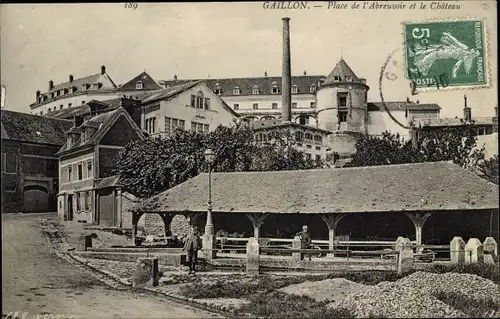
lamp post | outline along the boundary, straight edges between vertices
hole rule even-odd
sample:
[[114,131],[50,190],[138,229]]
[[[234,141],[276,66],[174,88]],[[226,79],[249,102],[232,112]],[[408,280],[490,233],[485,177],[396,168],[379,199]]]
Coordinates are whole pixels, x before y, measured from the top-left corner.
[[215,156],[214,152],[210,149],[206,149],[204,153],[204,155],[205,159],[208,164],[208,174],[209,178],[208,183],[208,201],[207,216],[205,228],[205,235],[213,235],[214,233],[214,228],[212,220],[212,208],[211,179],[212,164],[213,164],[215,157]]

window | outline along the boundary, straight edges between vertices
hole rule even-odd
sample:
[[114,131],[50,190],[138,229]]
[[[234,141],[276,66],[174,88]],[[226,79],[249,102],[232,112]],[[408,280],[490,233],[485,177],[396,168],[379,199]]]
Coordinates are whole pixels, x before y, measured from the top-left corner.
[[[92,86],[93,90],[97,90],[99,87],[97,83],[94,83]],[[142,83],[141,81],[141,85],[142,87]],[[137,84],[136,87],[137,89]]]
[[340,123],[344,123],[347,122],[347,116],[348,112],[345,110],[346,111],[339,110],[339,121]]
[[311,149],[313,147],[311,145],[307,144],[306,147],[307,149]]
[[196,97],[195,95],[191,95],[191,99],[190,104],[191,107],[196,107]]
[[310,108],[315,108],[316,106],[316,102],[312,101],[314,102],[310,102]]
[[[72,103],[68,103],[68,106],[69,108],[72,107]],[[62,105],[61,108],[62,110]]]
[[316,162],[320,162],[321,160],[321,156],[317,154],[316,156],[315,154],[315,158]]
[[205,98],[205,102],[204,107],[205,110],[210,110],[210,98]]
[[142,81],[138,81],[137,83],[136,81],[136,89],[140,89],[139,90],[143,89],[143,83]]
[[298,141],[302,141],[303,139],[303,133],[301,132],[295,132],[295,140]]
[[253,109],[256,110],[258,109],[258,103],[253,103]]
[[203,109],[204,107],[204,95],[202,91],[200,91],[197,93],[196,100],[196,105],[195,107],[199,109]]
[[315,93],[316,91],[316,86],[317,85],[313,84],[311,85],[310,86],[310,93]]
[[85,105],[86,102],[84,101],[82,101],[82,105]]
[[315,143],[320,144],[322,143],[322,136],[318,135],[314,135],[314,139]]
[[297,85],[293,85],[292,88],[291,92],[295,94],[296,93],[298,93],[298,86]]
[[16,185],[5,185],[5,192],[16,192],[17,190],[17,189]]
[[252,94],[257,95],[259,94],[259,88],[256,86],[255,85],[252,89]]
[[347,82],[352,82],[352,76],[346,76],[345,79]]
[[238,95],[242,92],[240,92],[240,88],[239,87],[235,87],[233,90],[233,95]]
[[72,166],[70,166],[72,165],[68,166],[68,181],[71,181],[72,179]]
[[293,109],[297,108],[297,102],[292,102],[292,108],[295,108]]
[[214,91],[215,94],[220,95],[222,94],[222,91],[220,87],[220,83],[216,83],[216,87]]
[[90,179],[92,176],[92,162],[93,161],[89,160],[87,162],[87,175]]
[[486,131],[484,127],[479,127],[478,130],[478,135],[486,135]]
[[185,121],[183,120],[173,118],[165,117],[165,131],[167,134],[171,134],[178,128],[179,128],[183,130],[185,129]]
[[85,210],[87,210],[89,205],[88,206],[89,202],[89,192],[84,192],[83,195],[83,203],[84,201],[83,208]]
[[48,111],[49,114],[52,110],[52,108],[49,108]]
[[[63,105],[60,105],[60,109],[63,109]],[[69,106],[70,108],[70,104],[71,104],[70,102]]]
[[278,107],[278,103],[272,103],[272,109],[277,109]]
[[311,156],[312,157],[310,153],[305,153],[305,156],[306,160],[311,160]]
[[149,134],[156,133],[156,117],[153,117],[146,119],[145,123],[146,127],[146,130]]
[[195,122],[192,122],[191,125],[191,131],[195,132],[200,133],[208,132],[209,128],[209,125],[199,123]]
[[322,150],[321,149],[321,147],[317,146],[314,148],[318,151]]
[[87,209],[90,210],[92,209],[92,195],[91,191],[89,191],[87,192],[88,200],[88,205]]
[[[279,88],[277,85],[273,85],[272,90],[272,94],[278,94],[280,93]],[[255,93],[253,94],[257,94],[259,93]]]
[[334,82],[339,82],[341,80],[340,76],[334,76],[333,78]]
[[43,111],[44,110],[40,111],[40,115],[43,115]]
[[208,124],[204,124],[203,127],[203,131],[204,133],[208,133],[209,131],[209,125]]
[[76,211],[80,211],[81,209],[81,193],[76,193]]
[[233,107],[234,110],[239,110],[239,104],[234,104]]
[[82,180],[83,178],[83,166],[80,162],[77,167],[78,167],[78,180]]
[[347,107],[347,93],[338,93],[338,108]]
[[309,123],[309,116],[307,115],[303,115],[299,116],[299,124],[304,125],[308,125]]
[[312,141],[313,139],[313,135],[310,133],[305,133],[304,136],[305,140],[309,140]]
[[69,90],[70,89],[66,88],[64,90],[64,94],[68,94]]
[[8,173],[17,173],[17,157],[15,153],[8,152],[10,153],[6,153],[5,160],[5,172]]

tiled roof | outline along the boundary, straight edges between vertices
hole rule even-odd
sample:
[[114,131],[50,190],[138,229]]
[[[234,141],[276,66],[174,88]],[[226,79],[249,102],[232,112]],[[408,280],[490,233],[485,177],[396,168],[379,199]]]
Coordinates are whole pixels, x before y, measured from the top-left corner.
[[51,112],[47,114],[47,116],[54,117],[58,118],[71,119],[75,116],[82,116],[90,114],[91,110],[90,105],[93,103],[107,105],[106,110],[110,110],[109,111],[117,109],[120,105],[121,98],[111,99],[102,101],[92,100],[81,106],[68,108],[60,110],[56,110]]
[[[429,211],[454,210],[498,209],[498,186],[483,179],[472,172],[448,162],[426,163],[331,169],[287,171],[220,173],[212,173],[212,207],[214,212],[239,213],[320,213],[349,213],[395,211]],[[134,208],[148,212],[206,212],[206,207],[208,184],[208,175],[204,173],[148,199]]]
[[83,123],[79,128],[72,127],[70,131],[81,132],[81,128],[85,127],[89,122],[93,126],[97,123],[98,128],[91,137],[85,140],[82,139],[82,135],[79,135],[79,138],[69,148],[67,142],[61,148],[58,153],[69,151],[69,150],[79,148],[90,145],[95,145],[97,137],[101,135],[101,133],[109,128],[106,124],[112,121],[120,112],[124,112],[121,108],[94,116],[83,122]]
[[[415,125],[420,128],[429,127],[460,126],[464,124],[463,119],[459,118],[441,118],[437,119],[434,118],[430,119],[421,119],[415,120]],[[493,125],[493,119],[490,117],[478,117],[473,119],[475,125]]]
[[66,137],[65,133],[72,125],[72,121],[41,116],[5,110],[1,110],[2,134],[1,138],[33,143],[49,144],[61,146],[66,142]]
[[406,109],[411,110],[441,110],[441,108],[438,104],[434,103],[426,104],[419,104],[415,103],[413,104],[408,104],[406,105]]
[[104,178],[99,182],[96,188],[97,189],[101,189],[111,187],[121,186],[119,184],[119,176],[115,175],[116,176],[112,176]]
[[133,97],[140,99],[143,104],[145,104],[159,100],[164,100],[169,99],[199,84],[201,82],[190,82],[166,88],[148,92],[136,95]]
[[[327,77],[323,85],[331,84],[337,82],[347,82],[346,76],[347,77],[351,77],[352,79],[353,80],[349,82],[359,83],[363,83],[361,81],[347,64],[344,60],[345,59],[341,58],[329,75]],[[336,81],[334,77],[339,77],[340,79]]]
[[394,111],[405,111],[408,104],[407,102],[403,101],[396,101],[394,102],[369,102],[367,103],[367,107],[368,111],[385,111],[384,104],[389,110]]
[[[118,92],[125,91],[144,91],[157,90],[162,88],[149,74],[144,71],[140,74],[128,82],[119,87],[116,91]],[[137,90],[136,85],[138,81],[141,81],[143,86],[142,85],[142,89],[138,89]]]
[[[215,90],[218,86],[222,91],[220,96],[236,96],[240,95],[242,96],[253,95],[253,87],[256,86],[260,89],[260,95],[271,95],[273,84],[274,84],[278,87],[280,92],[282,87],[281,81],[282,77],[254,77],[250,78],[236,78],[214,79],[204,79],[182,80],[169,80],[165,81],[167,85],[177,85],[195,81],[204,81],[210,89]],[[317,89],[320,79],[325,79],[325,76],[292,76],[292,85],[297,85],[298,93],[292,93],[295,94],[312,94],[310,91],[310,86],[314,83]],[[240,94],[234,95],[233,91],[237,86],[240,90]]]
[[283,122],[280,120],[261,120],[259,121],[252,121],[248,122],[249,125],[251,129],[255,131],[258,130],[264,130],[277,127],[298,127],[312,131],[316,131],[330,134],[333,132],[328,131],[318,128],[310,126],[300,124],[293,122]]

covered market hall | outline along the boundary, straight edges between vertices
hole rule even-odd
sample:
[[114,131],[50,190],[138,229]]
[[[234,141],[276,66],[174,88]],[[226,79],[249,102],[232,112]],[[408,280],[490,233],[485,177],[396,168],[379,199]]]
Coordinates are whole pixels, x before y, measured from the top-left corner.
[[246,237],[281,236],[288,238],[299,231],[303,224],[308,225],[313,239],[328,239],[329,249],[333,250],[335,238],[340,234],[358,238],[381,238],[394,240],[399,236],[408,237],[420,245],[428,241],[447,243],[455,236],[470,237],[482,237],[491,236],[498,238],[498,218],[499,198],[498,186],[483,179],[474,173],[450,162],[429,162],[409,164],[346,168],[262,172],[203,173],[181,184],[145,200],[132,209],[133,233],[136,237],[138,220],[145,214],[160,214],[167,230],[173,217],[177,214],[185,215],[207,235],[213,235],[219,230],[246,232]]

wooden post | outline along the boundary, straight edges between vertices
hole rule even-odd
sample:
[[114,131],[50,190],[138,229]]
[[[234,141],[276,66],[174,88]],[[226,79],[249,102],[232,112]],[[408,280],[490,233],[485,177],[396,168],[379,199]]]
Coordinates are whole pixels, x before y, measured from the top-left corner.
[[432,214],[432,212],[428,212],[423,215],[420,213],[406,213],[406,214],[412,221],[415,227],[416,233],[416,241],[417,247],[421,246],[422,244],[422,229],[425,224],[427,220]]
[[140,219],[143,213],[134,211],[133,213],[132,211],[132,241],[135,246],[137,246],[137,234],[138,222]]
[[173,218],[173,215],[169,213],[161,213],[160,215],[164,223],[165,233],[164,237],[168,237],[170,230],[170,225]]
[[[322,214],[320,215],[323,220],[324,220],[328,227],[329,233],[329,250],[334,250],[335,248],[335,230],[337,226],[340,221],[345,215],[346,214]],[[328,253],[329,258],[330,257],[334,257],[334,253]]]
[[246,215],[250,220],[251,221],[254,228],[254,238],[258,241],[260,237],[260,228],[263,223],[264,219],[270,214],[266,213],[258,214],[253,213],[255,214],[246,214]]

